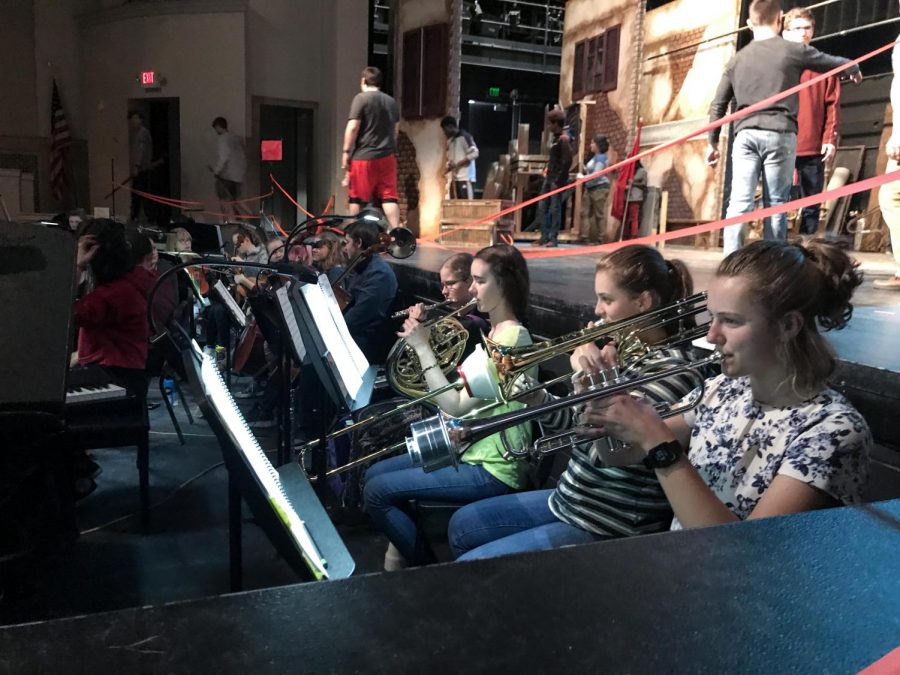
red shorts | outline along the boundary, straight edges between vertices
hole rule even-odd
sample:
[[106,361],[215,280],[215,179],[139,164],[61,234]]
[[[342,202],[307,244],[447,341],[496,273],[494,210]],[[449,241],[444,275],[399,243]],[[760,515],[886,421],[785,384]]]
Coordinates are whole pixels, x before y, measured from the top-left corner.
[[349,185],[349,202],[364,205],[371,202],[378,203],[398,201],[397,186],[397,171],[396,156],[392,154],[381,158],[370,160],[352,160],[350,164]]

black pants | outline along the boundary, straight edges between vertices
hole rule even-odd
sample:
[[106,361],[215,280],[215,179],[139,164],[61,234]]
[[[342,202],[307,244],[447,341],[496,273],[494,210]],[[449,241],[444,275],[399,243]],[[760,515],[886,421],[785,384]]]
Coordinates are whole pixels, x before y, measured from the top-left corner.
[[[799,179],[799,197],[804,197],[818,194],[822,192],[824,185],[824,164],[820,155],[796,157],[796,167]],[[800,233],[808,235],[815,234],[818,228],[820,207],[816,204],[802,208],[801,216]]]
[[226,346],[229,344],[231,321],[228,310],[222,302],[215,298],[210,297],[210,306],[204,310],[204,314],[206,321],[206,340],[207,346],[215,347],[218,346]]

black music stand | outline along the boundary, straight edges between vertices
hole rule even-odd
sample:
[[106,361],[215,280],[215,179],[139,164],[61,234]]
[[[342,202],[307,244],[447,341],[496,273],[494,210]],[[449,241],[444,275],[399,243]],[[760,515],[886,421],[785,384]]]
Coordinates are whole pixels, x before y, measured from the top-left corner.
[[[310,365],[336,408],[337,418],[369,405],[376,378],[377,367],[370,365],[350,335],[326,275],[320,275],[318,284],[292,283],[288,292],[293,315],[287,312],[285,302],[279,302],[287,333],[292,336],[291,345],[300,344],[304,352],[301,362]],[[317,488],[325,485],[326,455],[327,447],[323,439],[331,425],[331,420],[320,419],[317,432],[323,441],[313,456],[313,473],[317,479]]]
[[[203,369],[203,353],[178,325],[170,334],[182,354],[188,380],[208,423],[219,441],[229,476],[229,523],[230,585],[233,592],[242,590],[242,532],[241,499],[247,503],[256,521],[278,552],[305,582],[317,577],[304,557],[302,546],[293,528],[286,522],[285,509],[290,508],[303,520],[307,531],[322,558],[327,561],[326,571],[330,579],[349,577],[355,568],[353,560],[299,465],[291,464],[275,469],[260,449],[213,363],[207,359],[207,369]],[[280,483],[280,497],[270,493],[273,479]],[[211,373],[220,379],[217,385]]]

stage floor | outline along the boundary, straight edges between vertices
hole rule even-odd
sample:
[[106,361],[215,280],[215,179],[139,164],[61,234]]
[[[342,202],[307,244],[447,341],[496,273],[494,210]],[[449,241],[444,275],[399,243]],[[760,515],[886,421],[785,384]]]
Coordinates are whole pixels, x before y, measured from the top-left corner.
[[[830,332],[828,336],[843,361],[900,372],[900,352],[896,348],[896,339],[889,336],[900,334],[900,292],[874,289],[873,279],[889,277],[894,271],[894,261],[890,255],[871,253],[854,253],[865,275],[864,282],[854,295],[855,312],[852,319],[844,330]],[[572,255],[552,258],[533,258],[528,261],[533,296],[536,303],[555,301],[578,306],[587,314],[594,304],[593,277],[596,255],[578,255],[578,246],[560,245],[561,250],[571,249]],[[722,257],[721,252],[669,245],[664,250],[665,257],[682,259],[691,271],[697,291],[706,289]],[[436,273],[445,259],[459,250],[424,242],[411,257],[404,260],[392,260],[393,264]],[[526,244],[519,246],[523,252],[543,250]]]

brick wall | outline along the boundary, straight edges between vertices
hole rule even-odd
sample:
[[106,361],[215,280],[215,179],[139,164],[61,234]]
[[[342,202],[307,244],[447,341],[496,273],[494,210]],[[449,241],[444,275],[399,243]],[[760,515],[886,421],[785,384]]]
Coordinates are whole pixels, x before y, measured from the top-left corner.
[[416,149],[409,137],[404,131],[400,131],[398,138],[398,152],[397,185],[401,221],[419,237],[419,219],[418,215],[419,203],[419,185],[420,173],[417,163]]

